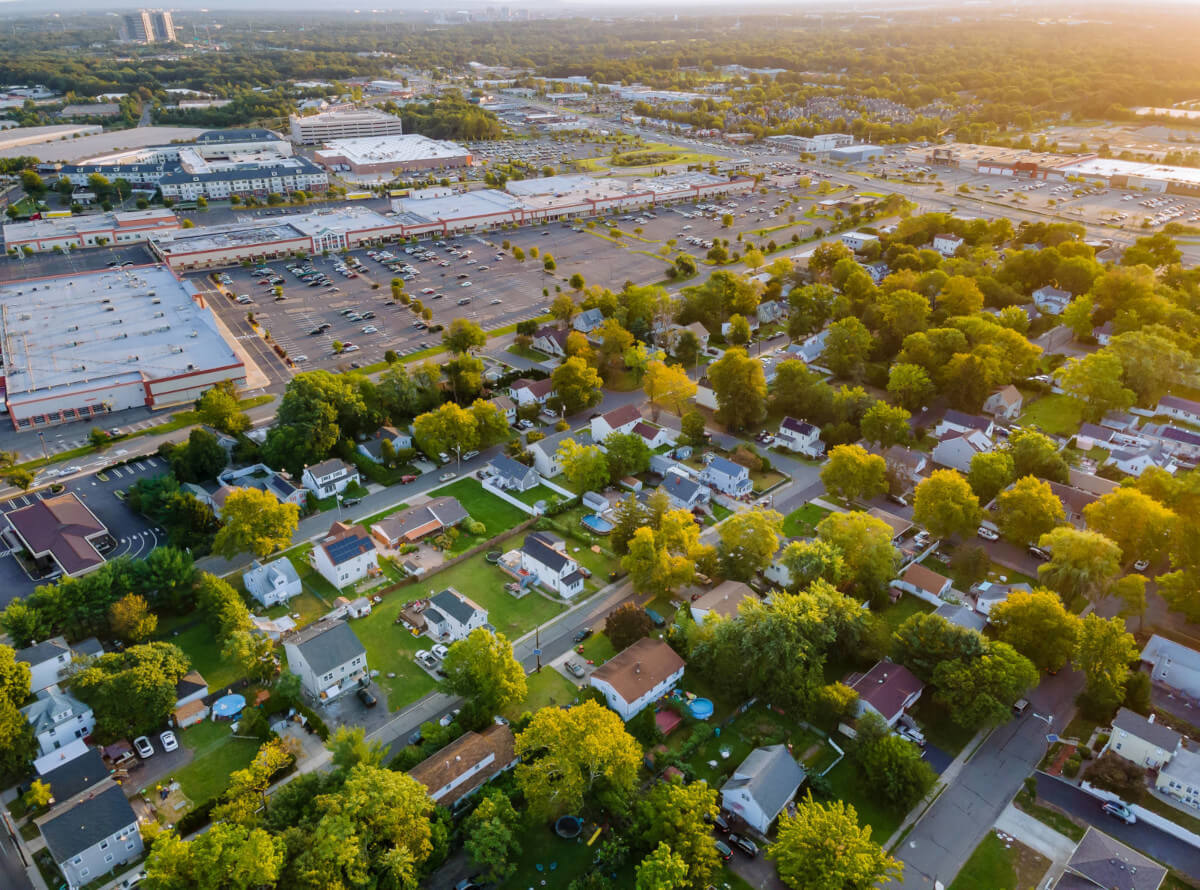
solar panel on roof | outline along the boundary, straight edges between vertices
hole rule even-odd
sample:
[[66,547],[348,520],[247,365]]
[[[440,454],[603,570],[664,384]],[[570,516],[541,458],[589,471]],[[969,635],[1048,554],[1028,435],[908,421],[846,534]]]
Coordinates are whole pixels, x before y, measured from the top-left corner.
[[326,545],[325,549],[334,564],[340,564],[360,554],[375,549],[369,538],[352,535]]

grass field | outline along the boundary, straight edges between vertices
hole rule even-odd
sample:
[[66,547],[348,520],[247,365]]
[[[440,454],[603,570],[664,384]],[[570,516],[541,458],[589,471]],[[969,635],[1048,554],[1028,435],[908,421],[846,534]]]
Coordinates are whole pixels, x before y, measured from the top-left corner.
[[526,519],[527,515],[515,506],[507,503],[484,490],[481,484],[476,480],[467,478],[457,481],[436,491],[436,496],[454,496],[473,518],[485,524],[487,537],[492,537],[514,527]]
[[220,649],[210,626],[202,617],[193,614],[167,623],[160,638],[179,647],[189,658],[192,668],[200,672],[212,690],[220,689],[242,678],[234,665],[221,658]]
[[201,804],[219,795],[227,787],[231,772],[245,767],[252,761],[259,747],[253,740],[233,738],[228,722],[217,723],[207,719],[200,724],[177,733],[181,742],[193,751],[193,760],[174,774],[174,778],[179,781],[184,792],[193,804]]
[[1037,399],[1027,406],[1019,419],[1022,425],[1035,427],[1045,433],[1066,436],[1073,435],[1078,429],[1083,419],[1082,410],[1076,401],[1064,394],[1050,394]]
[[578,694],[578,688],[558,671],[548,666],[544,666],[540,673],[532,673],[527,676],[527,694],[525,700],[506,709],[505,714],[509,719],[517,719],[524,711],[535,712],[544,707],[559,706],[573,702]]
[[812,537],[815,533],[815,527],[830,511],[814,504],[809,503],[787,515],[784,519],[783,528],[783,534],[788,538],[801,537]]
[[681,165],[704,165],[725,160],[724,156],[687,151],[665,143],[657,142],[648,144],[632,151],[619,152],[618,157],[634,163],[614,163],[611,156],[598,157],[578,160],[575,163],[584,170],[599,171],[612,169],[621,170],[636,170],[646,166]]
[[419,649],[431,647],[431,641],[424,637],[416,637],[394,622],[404,602],[418,595],[417,588],[413,587],[411,596],[405,593],[394,594],[385,598],[383,602],[374,608],[371,614],[354,622],[353,630],[367,651],[368,667],[381,671],[376,682],[388,692],[388,710],[395,710],[419,699],[436,688],[436,681],[415,663],[414,656]]
[[989,832],[973,853],[950,886],[950,890],[1024,890],[1036,887],[1051,864],[1048,860],[1022,844],[1014,842],[1009,847],[993,832]]
[[902,815],[884,807],[878,801],[878,795],[865,785],[855,765],[846,758],[827,774],[834,796],[853,806],[857,813],[859,823],[872,829],[871,838],[878,843],[885,843],[898,827],[902,819]]

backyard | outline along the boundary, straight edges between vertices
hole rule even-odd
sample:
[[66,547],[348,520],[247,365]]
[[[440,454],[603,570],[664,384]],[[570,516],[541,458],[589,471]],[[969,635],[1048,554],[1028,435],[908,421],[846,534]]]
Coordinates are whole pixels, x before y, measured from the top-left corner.
[[174,774],[173,778],[179,782],[184,793],[195,806],[216,797],[227,788],[231,772],[245,767],[252,761],[259,747],[255,740],[233,738],[229,722],[206,721],[177,733],[181,743],[193,751],[193,759]]
[[812,503],[808,503],[784,517],[783,534],[788,538],[811,537],[815,534],[815,527],[831,511]]
[[559,706],[573,702],[578,694],[578,688],[556,669],[543,665],[542,671],[532,673],[527,676],[527,694],[524,700],[509,707],[503,714],[511,720],[516,720],[524,712],[535,712],[541,708]]
[[223,659],[212,628],[204,618],[195,613],[168,619],[160,628],[159,638],[176,646],[189,658],[192,668],[200,673],[213,692],[242,679],[234,662]]
[[1034,427],[1047,434],[1066,436],[1073,435],[1078,429],[1083,420],[1082,411],[1078,402],[1065,394],[1049,394],[1037,399],[1028,405],[1020,417],[1020,423],[1024,426]]
[[485,491],[477,480],[466,478],[455,482],[436,491],[437,496],[454,496],[472,518],[484,524],[486,531],[484,539],[496,536],[526,520],[528,516],[518,508]]

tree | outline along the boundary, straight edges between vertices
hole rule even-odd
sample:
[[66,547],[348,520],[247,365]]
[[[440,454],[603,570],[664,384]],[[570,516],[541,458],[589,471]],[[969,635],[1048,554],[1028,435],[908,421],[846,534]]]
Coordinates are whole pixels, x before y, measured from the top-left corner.
[[1072,330],[1075,339],[1083,340],[1092,336],[1094,325],[1093,319],[1094,303],[1091,297],[1085,294],[1074,298],[1064,310],[1061,317],[1064,325]]
[[919,365],[908,363],[900,363],[890,366],[887,391],[900,406],[910,411],[923,407],[934,392],[934,387],[925,369]]
[[893,656],[926,682],[931,681],[938,666],[944,663],[975,661],[984,653],[987,642],[979,632],[950,623],[941,616],[931,613],[917,613],[906,619],[893,634]]
[[968,483],[977,496],[981,504],[988,504],[1015,479],[1012,456],[1006,451],[998,450],[979,453],[972,457],[967,478]]
[[441,453],[460,455],[464,452],[476,448],[479,443],[479,429],[473,412],[448,401],[436,409],[416,417],[413,425],[415,441],[425,454],[434,457]]
[[830,325],[821,357],[821,364],[833,371],[835,375],[842,378],[856,380],[861,377],[874,342],[870,332],[860,320],[850,315]]
[[28,491],[32,486],[36,478],[33,472],[25,468],[19,467],[13,467],[5,471],[3,475],[4,481],[24,491]]
[[568,483],[576,492],[598,491],[606,487],[610,479],[609,461],[603,450],[597,445],[581,446],[569,437],[560,443],[555,456],[560,465]]
[[611,370],[614,364],[625,357],[634,345],[634,336],[621,323],[616,317],[609,317],[593,332],[593,338],[598,342],[597,353],[601,370],[607,373]]
[[664,407],[681,416],[684,405],[696,394],[697,386],[688,376],[683,367],[668,365],[660,361],[650,361],[647,366],[642,381],[643,389],[652,408],[652,418],[657,422],[660,408]]
[[53,798],[53,793],[49,784],[39,779],[34,779],[31,783],[27,792],[20,798],[29,811],[36,811],[49,806]]
[[242,628],[230,632],[225,638],[221,651],[222,658],[238,667],[244,676],[253,681],[265,682],[275,675],[278,665],[275,655],[275,646],[269,637]]
[[937,775],[929,764],[923,760],[920,749],[909,741],[893,734],[886,734],[860,747],[855,753],[855,759],[872,792],[897,812],[906,812],[925,796],[937,781]]
[[882,456],[871,454],[858,445],[839,445],[832,448],[820,473],[821,480],[827,491],[848,501],[871,498],[886,491],[886,462]]
[[175,708],[177,682],[188,672],[190,665],[186,656],[175,646],[160,641],[127,647],[123,652],[102,654],[74,675],[71,684],[72,693],[94,709],[98,734],[107,738],[132,737],[161,727]]
[[609,542],[617,556],[624,556],[628,550],[628,545],[635,532],[646,523],[646,513],[632,492],[615,506],[614,527],[609,536]]
[[186,443],[175,447],[170,453],[169,459],[173,473],[180,482],[193,482],[215,479],[228,462],[228,455],[215,436],[205,429],[198,428],[192,430]]
[[573,415],[580,411],[598,404],[602,397],[601,389],[602,381],[598,373],[579,357],[572,357],[567,359],[555,369],[552,375],[556,401],[567,415]]
[[560,293],[553,300],[550,307],[550,314],[564,327],[569,326],[580,310],[579,306],[571,295],[566,293]]
[[349,728],[345,726],[339,726],[331,737],[326,743],[334,773],[340,781],[344,780],[357,765],[364,764],[373,768],[381,767],[388,749],[379,742],[366,742],[364,727]]
[[644,858],[637,868],[635,882],[635,890],[684,890],[693,886],[688,876],[688,863],[683,857],[673,852],[669,844],[661,841],[653,852]]
[[157,627],[157,616],[151,611],[144,597],[132,593],[126,595],[112,605],[110,612],[110,625],[114,634],[127,643],[140,643],[152,636]]
[[996,497],[997,524],[1002,534],[1012,542],[1022,546],[1032,543],[1065,521],[1065,512],[1061,501],[1046,482],[1033,476],[1024,476]]
[[1134,404],[1135,393],[1123,384],[1123,370],[1120,360],[1113,353],[1102,350],[1081,358],[1071,358],[1054,373],[1064,392],[1078,404],[1085,418],[1092,421],[1098,421],[1106,414],[1112,411],[1124,411]]
[[484,879],[489,882],[503,883],[516,869],[518,857],[522,849],[519,840],[520,818],[507,796],[496,789],[485,794],[476,808],[464,822],[463,826],[465,837],[464,848],[474,865],[484,869]]
[[590,700],[569,709],[544,708],[536,712],[526,729],[516,736],[516,754],[521,760],[515,771],[516,781],[531,812],[547,818],[579,811],[586,800],[597,794],[614,801],[625,801],[635,788],[642,755],[640,746],[628,733],[620,716]]
[[677,332],[670,344],[672,353],[680,364],[685,367],[695,367],[698,363],[702,350],[701,342],[694,332],[684,329]]
[[626,476],[644,472],[649,468],[651,453],[649,446],[642,437],[632,433],[617,433],[610,434],[604,441],[609,479],[620,480]]
[[1083,512],[1088,528],[1103,534],[1117,545],[1127,561],[1142,559],[1153,561],[1162,556],[1169,547],[1171,532],[1179,517],[1175,512],[1136,488],[1122,486],[1086,506]]
[[233,436],[243,432],[250,426],[250,418],[241,410],[232,385],[219,385],[210,389],[197,401],[196,406],[199,421]]
[[251,890],[274,885],[280,875],[285,857],[284,839],[272,835],[264,829],[219,822],[185,842],[172,831],[159,834],[145,862],[146,884],[156,890]]
[[911,438],[910,415],[909,411],[901,407],[892,406],[882,401],[876,401],[863,416],[860,426],[863,439],[878,444],[882,449],[906,442]]
[[653,623],[643,608],[636,603],[628,602],[620,605],[607,615],[604,632],[616,651],[620,652],[639,640],[649,635],[653,630]]
[[503,634],[477,627],[468,637],[453,644],[441,667],[447,676],[443,683],[448,691],[466,698],[479,719],[485,719],[499,713],[509,706],[524,699],[527,693],[524,669],[514,658],[511,644]]
[[450,383],[455,401],[465,401],[479,394],[483,385],[483,376],[485,368],[483,360],[473,355],[460,354],[445,363],[442,367],[442,372]]
[[1126,682],[1130,673],[1130,663],[1138,659],[1139,653],[1135,638],[1125,630],[1124,620],[1116,617],[1105,619],[1092,612],[1081,621],[1072,660],[1076,669],[1084,673],[1086,680],[1084,696],[1094,713],[1111,713],[1124,698]]
[[694,577],[695,565],[688,553],[672,552],[658,540],[654,530],[644,526],[637,529],[628,543],[626,555],[621,560],[622,567],[628,574],[635,590],[642,593],[657,595],[665,595],[690,582]]
[[299,511],[295,504],[278,502],[272,494],[255,488],[238,488],[229,493],[221,510],[222,528],[218,531],[213,543],[214,552],[230,559],[241,553],[249,553],[260,559],[275,551],[289,546],[298,525]]
[[977,497],[964,477],[954,469],[936,470],[916,487],[913,505],[913,518],[915,523],[924,526],[935,538],[946,538],[958,535],[969,535],[977,528],[982,518],[982,511]]
[[1120,613],[1122,617],[1138,617],[1138,626],[1140,631],[1142,619],[1147,607],[1146,591],[1147,577],[1137,573],[1121,576],[1111,585],[1110,593],[1124,604]]
[[887,586],[893,578],[897,563],[897,552],[892,544],[893,529],[880,519],[860,511],[845,513],[833,513],[821,520],[816,529],[818,537],[836,547],[844,555],[847,582],[856,594],[876,600],[886,594]]
[[745,581],[769,566],[774,558],[782,538],[783,515],[773,510],[756,508],[735,513],[718,526],[719,543],[718,550],[722,572],[726,578]]
[[510,426],[504,413],[494,402],[478,398],[469,409],[475,422],[479,445],[487,445],[506,440],[510,432]]
[[825,804],[815,802],[810,791],[797,807],[794,816],[785,814],[779,818],[776,842],[768,848],[766,855],[775,861],[780,878],[791,890],[870,890],[901,874],[902,866],[871,839],[871,827],[860,826],[855,808],[837,799]]
[[1042,434],[1028,429],[1022,429],[1009,436],[1009,452],[1013,461],[1014,477],[1018,478],[1030,475],[1065,484],[1069,475],[1069,468],[1054,442]]
[[213,811],[214,821],[227,821],[246,826],[257,824],[266,803],[266,792],[275,776],[294,763],[295,758],[284,741],[276,737],[262,744],[249,765],[230,774],[228,783],[218,805]]
[[938,310],[948,316],[968,316],[975,315],[983,308],[984,296],[974,279],[961,275],[954,275],[946,281],[936,299]]
[[743,348],[733,347],[725,351],[721,358],[711,364],[708,369],[708,375],[718,406],[716,414],[718,421],[733,431],[740,431],[761,421],[766,413],[767,386],[762,364],[748,356]]
[[780,558],[782,565],[786,568],[790,582],[788,586],[791,591],[806,589],[815,581],[822,580],[836,587],[846,578],[847,572],[846,562],[839,548],[827,541],[819,539],[792,541],[788,544]]
[[450,324],[442,337],[442,341],[448,350],[456,354],[463,354],[482,347],[486,345],[487,337],[485,333],[477,323],[465,318],[455,318]]
[[978,658],[941,662],[933,671],[933,682],[937,690],[935,699],[946,707],[955,722],[967,728],[989,723],[996,724],[1006,721],[1011,715],[1011,705],[1039,681],[1037,670],[1031,662],[1005,642],[990,642]]
[[1038,669],[1053,672],[1060,670],[1074,651],[1079,625],[1078,617],[1066,609],[1058,595],[1042,587],[1031,592],[1013,591],[1006,600],[993,606],[989,616],[1001,639],[1029,659]]
[[693,408],[683,415],[681,422],[681,431],[689,444],[698,445],[703,443],[706,439],[706,422],[703,414]]
[[740,314],[734,314],[729,318],[725,335],[727,342],[734,346],[744,347],[751,340],[752,332],[748,320]]
[[712,842],[711,820],[718,812],[716,790],[703,783],[660,782],[655,784],[639,797],[634,808],[630,834],[643,849],[656,849],[666,845],[682,859],[686,867],[687,887],[705,887],[720,865]]
[[[27,773],[30,761],[38,749],[32,726],[20,710],[30,695],[31,673],[29,664],[16,660],[15,650],[10,646],[0,644],[0,775],[13,780]],[[6,613],[4,626],[10,632]],[[21,601],[14,600],[9,609]]]
[[1119,574],[1121,563],[1121,550],[1113,541],[1099,532],[1062,526],[1044,535],[1039,540],[1039,546],[1051,553],[1051,560],[1039,567],[1039,578],[1058,593],[1069,603],[1076,596],[1083,596],[1096,602],[1107,594],[1108,584]]

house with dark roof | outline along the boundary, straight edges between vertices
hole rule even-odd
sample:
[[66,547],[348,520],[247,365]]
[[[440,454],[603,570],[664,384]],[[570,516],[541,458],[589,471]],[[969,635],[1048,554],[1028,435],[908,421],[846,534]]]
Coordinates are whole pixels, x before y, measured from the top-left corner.
[[925,453],[905,446],[893,445],[882,452],[887,468],[900,483],[903,488],[910,489],[921,481],[923,473],[928,465],[928,458]]
[[994,442],[989,436],[979,431],[973,430],[968,432],[948,431],[938,441],[931,454],[933,461],[938,465],[955,469],[964,474],[969,472],[971,462],[977,454],[990,453],[994,448]]
[[848,675],[843,682],[859,694],[856,710],[859,716],[868,711],[874,712],[882,718],[889,727],[894,727],[902,715],[919,700],[925,685],[904,666],[888,661],[879,661],[866,674],[854,672]]
[[934,429],[933,435],[939,438],[951,433],[958,433],[963,434],[975,431],[982,433],[990,438],[994,435],[994,423],[991,419],[978,415],[968,414],[951,408],[945,412],[942,419]]
[[581,593],[584,587],[585,577],[581,571],[579,564],[566,553],[565,544],[557,547],[547,543],[545,539],[536,534],[529,534],[519,551],[519,569],[535,577],[536,582],[568,599]]
[[743,466],[718,455],[711,455],[700,475],[699,481],[722,493],[732,497],[739,497],[749,495],[753,488],[748,469]]
[[1154,713],[1147,718],[1122,706],[1112,721],[1112,730],[1106,750],[1111,750],[1125,759],[1143,767],[1156,769],[1169,761],[1181,747],[1182,736],[1171,728],[1156,722]]
[[543,478],[553,478],[562,473],[562,467],[557,454],[558,449],[567,438],[571,439],[582,448],[595,444],[588,429],[565,431],[551,435],[529,446],[529,450],[533,457],[533,467]]
[[509,394],[519,408],[532,404],[543,405],[554,395],[553,381],[549,378],[535,381],[522,378],[515,381],[510,386]]
[[964,239],[960,236],[947,233],[942,233],[934,236],[932,243],[932,249],[936,251],[946,258],[953,257],[958,249],[965,243]]
[[1083,528],[1085,524],[1083,512],[1086,507],[1099,499],[1097,495],[1066,485],[1052,481],[1046,482],[1055,496],[1059,499],[1063,506],[1066,520],[1078,528]]
[[736,814],[759,832],[765,834],[796,793],[806,778],[806,771],[794,758],[784,743],[753,749],[721,788],[721,805],[723,809]]
[[327,580],[339,589],[352,585],[370,574],[378,571],[378,554],[373,537],[360,525],[353,525],[336,522],[331,526],[329,534],[315,545],[312,552],[313,567]]
[[582,310],[573,320],[572,325],[573,329],[586,335],[592,333],[590,332],[604,323],[604,317],[602,311],[596,308]]
[[642,416],[636,405],[629,403],[598,416],[592,418],[590,422],[590,430],[592,439],[596,442],[602,442],[615,433],[627,434],[631,432],[636,425],[642,421]]
[[141,856],[143,845],[134,811],[120,786],[113,785],[94,794],[79,798],[69,806],[54,813],[39,826],[47,848],[71,890],[81,887]]
[[523,464],[504,454],[499,454],[492,458],[485,470],[490,475],[492,484],[503,489],[519,491],[526,491],[537,487],[542,482],[536,470]]
[[431,597],[428,605],[422,614],[426,624],[426,631],[430,638],[441,643],[450,643],[464,639],[475,629],[484,627],[488,622],[488,612],[472,600],[451,587],[440,592]]
[[819,457],[824,451],[824,445],[820,440],[820,429],[813,424],[786,415],[780,422],[777,435],[778,443],[793,452],[801,453],[813,457]]
[[533,348],[552,356],[561,358],[566,356],[566,349],[569,332],[554,325],[545,325],[538,329],[533,338],[532,344]]
[[273,494],[280,503],[287,503],[302,507],[307,503],[307,490],[302,486],[296,484],[285,472],[273,472],[266,480],[264,488],[268,493]]
[[432,535],[436,535],[458,525],[470,517],[467,511],[454,496],[442,496],[430,500],[423,504],[403,510],[371,525],[371,535],[381,548],[391,550],[414,543]]
[[289,670],[300,678],[302,688],[307,695],[318,702],[327,702],[369,682],[366,651],[349,625],[345,621],[323,619],[300,630],[283,643]]
[[35,694],[58,683],[67,676],[67,672],[72,660],[73,652],[64,637],[57,636],[16,651],[15,658],[17,662],[29,665],[30,671],[30,692]]
[[357,451],[375,463],[384,464],[383,454],[384,442],[389,442],[393,451],[405,450],[413,447],[412,437],[408,432],[402,431],[392,426],[386,425],[380,427],[363,441],[357,444]]
[[697,482],[683,472],[672,468],[663,475],[659,488],[666,493],[670,501],[672,508],[691,510],[709,503],[711,496],[711,491],[708,487]]
[[5,513],[11,535],[15,535],[17,547],[27,552],[44,579],[60,574],[75,577],[97,569],[105,562],[102,554],[116,545],[106,527],[79,498],[73,491],[35,501],[30,505]]
[[1040,312],[1049,315],[1061,315],[1073,298],[1071,292],[1048,285],[1033,291],[1032,298],[1034,304]]
[[683,677],[686,662],[664,641],[656,638],[643,637],[595,669],[589,677],[589,684],[603,694],[608,705],[626,721],[630,720],[646,707],[673,689]]
[[76,741],[85,739],[91,735],[95,727],[95,718],[91,707],[68,694],[53,688],[41,691],[36,701],[20,709],[31,726],[42,754],[49,755]]
[[630,431],[630,435],[635,435],[642,439],[651,450],[656,449],[663,445],[669,444],[674,440],[675,436],[671,430],[665,427],[645,421],[638,421]]
[[318,498],[325,498],[342,493],[349,484],[359,482],[360,478],[356,469],[337,458],[332,458],[304,469],[301,480],[302,484]]
[[956,626],[981,633],[984,631],[987,622],[985,617],[962,605],[946,602],[934,610],[933,614],[944,619],[949,623]]
[[1156,862],[1090,826],[1066,865],[1065,870],[1055,885],[1055,890],[1159,890],[1167,875],[1167,870]]
[[86,752],[47,772],[40,777],[41,781],[49,785],[55,806],[62,806],[68,803],[78,795],[85,793],[93,793],[108,786],[113,776],[98,748],[88,748]]
[[302,508],[306,502],[308,490],[294,481],[284,472],[274,470],[265,464],[259,463],[244,468],[227,470],[219,475],[218,480],[223,486],[212,494],[194,492],[198,498],[211,506],[218,513],[223,506],[225,498],[237,487],[253,487],[271,494],[281,503],[291,503]]
[[1172,395],[1165,395],[1160,398],[1156,408],[1156,414],[1163,415],[1194,424],[1200,424],[1200,402]]
[[515,766],[518,761],[515,751],[515,738],[509,726],[492,724],[480,732],[468,731],[411,769],[409,775],[426,787],[430,798],[437,804],[452,809],[497,775]]

